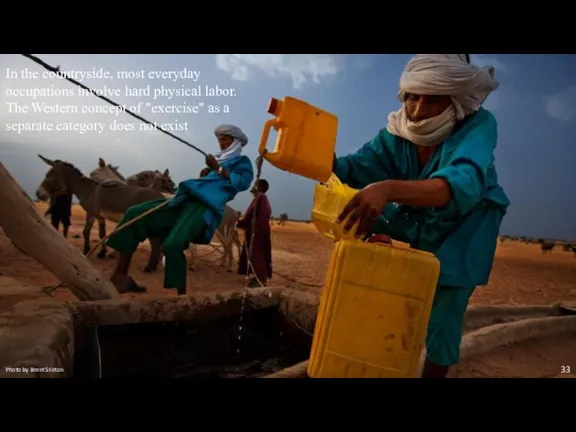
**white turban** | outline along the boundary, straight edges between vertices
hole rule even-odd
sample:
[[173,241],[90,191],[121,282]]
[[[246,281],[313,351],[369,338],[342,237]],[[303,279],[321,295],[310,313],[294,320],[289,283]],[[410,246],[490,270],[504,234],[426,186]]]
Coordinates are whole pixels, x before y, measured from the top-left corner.
[[232,144],[226,149],[216,154],[215,157],[218,162],[224,162],[240,155],[244,146],[248,143],[248,138],[239,127],[227,124],[223,124],[215,128],[214,133],[216,137],[227,136],[231,136],[233,140]]
[[232,125],[224,124],[217,127],[214,131],[215,135],[218,137],[225,135],[231,136],[233,138],[241,142],[244,147],[248,142],[248,138],[239,127]]
[[408,120],[404,105],[399,111],[391,113],[388,118],[388,131],[411,141],[418,145],[429,146],[437,145],[446,139],[451,133],[457,121],[478,110],[491,92],[498,88],[498,83],[494,78],[494,66],[487,66],[481,68],[467,63],[465,54],[418,54],[409,61],[400,79],[400,90],[398,94],[400,100],[403,104],[407,93],[422,95],[446,95],[451,96],[453,104],[445,112],[433,118],[414,123]]

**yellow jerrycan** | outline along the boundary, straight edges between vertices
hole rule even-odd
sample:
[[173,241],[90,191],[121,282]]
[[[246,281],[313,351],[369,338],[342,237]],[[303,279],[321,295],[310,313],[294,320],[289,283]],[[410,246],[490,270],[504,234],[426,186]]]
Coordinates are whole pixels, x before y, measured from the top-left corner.
[[347,185],[342,183],[335,174],[332,174],[328,180],[324,183],[315,185],[313,202],[311,214],[312,221],[317,230],[324,236],[337,241],[344,238],[354,238],[357,227],[356,223],[348,233],[343,233],[343,225],[336,222],[337,218],[344,208],[359,190],[351,188]]
[[352,239],[343,239],[335,244],[326,280],[321,296],[308,368],[308,376],[312,378],[405,378],[416,377],[440,270],[440,263],[433,254],[405,247],[397,247],[390,244],[366,242]]
[[[330,178],[337,136],[338,120],[336,116],[298,99],[286,96],[283,100],[272,98],[269,103],[268,112],[276,117],[266,122],[263,131],[259,148],[259,153],[271,164],[282,170],[324,183]],[[279,132],[274,151],[267,151],[267,145],[270,131],[272,127]]]

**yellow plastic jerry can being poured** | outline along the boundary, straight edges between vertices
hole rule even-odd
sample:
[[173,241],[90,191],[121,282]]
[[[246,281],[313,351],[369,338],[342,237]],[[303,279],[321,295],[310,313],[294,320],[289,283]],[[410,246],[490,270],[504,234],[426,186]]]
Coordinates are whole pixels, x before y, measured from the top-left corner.
[[[268,120],[265,124],[258,152],[271,164],[282,170],[321,182],[327,182],[332,173],[332,166],[337,134],[338,120],[336,116],[296,98],[287,97],[282,100],[272,98],[267,111],[276,117]],[[266,147],[271,127],[279,132],[274,151],[268,151]]]

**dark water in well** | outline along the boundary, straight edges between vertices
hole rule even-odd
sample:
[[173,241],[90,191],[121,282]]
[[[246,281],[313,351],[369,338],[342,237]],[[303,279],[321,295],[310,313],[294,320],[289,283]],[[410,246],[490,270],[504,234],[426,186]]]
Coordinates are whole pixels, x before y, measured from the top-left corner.
[[[239,324],[239,315],[181,322],[157,323],[143,323],[115,326],[102,326],[97,329],[101,355],[102,377],[162,377],[185,378],[253,378],[266,375],[303,361],[309,357],[312,338],[285,319],[276,307],[244,312],[241,340],[238,340]],[[77,362],[76,376],[93,376],[97,367],[95,343],[93,339],[84,349],[84,353]]]

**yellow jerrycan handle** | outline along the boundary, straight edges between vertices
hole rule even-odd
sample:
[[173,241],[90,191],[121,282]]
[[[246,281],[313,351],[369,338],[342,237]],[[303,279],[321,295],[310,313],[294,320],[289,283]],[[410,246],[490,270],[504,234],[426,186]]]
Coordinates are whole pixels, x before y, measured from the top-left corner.
[[382,246],[388,246],[393,247],[393,245],[391,239],[388,235],[380,234],[373,234],[372,236],[365,240],[366,243],[375,244]]
[[393,242],[390,236],[382,234],[373,234],[372,236],[365,240],[365,242],[371,244],[375,244],[379,246],[391,247],[397,249],[405,249],[409,250],[412,249],[409,244],[401,242]]
[[266,121],[264,127],[261,138],[258,151],[264,157],[268,152],[267,148],[267,144],[269,137],[270,130],[273,126],[277,129],[281,128],[284,122],[280,122],[278,119],[274,118]]
[[270,130],[273,126],[277,130],[284,126],[283,122],[279,121],[277,116],[278,112],[277,111],[282,104],[275,98],[271,98],[267,111],[270,114],[276,115],[274,116],[276,117],[265,122],[264,129],[262,133],[260,144],[258,150],[261,156],[265,157],[268,152],[267,148],[266,148],[269,137]]

